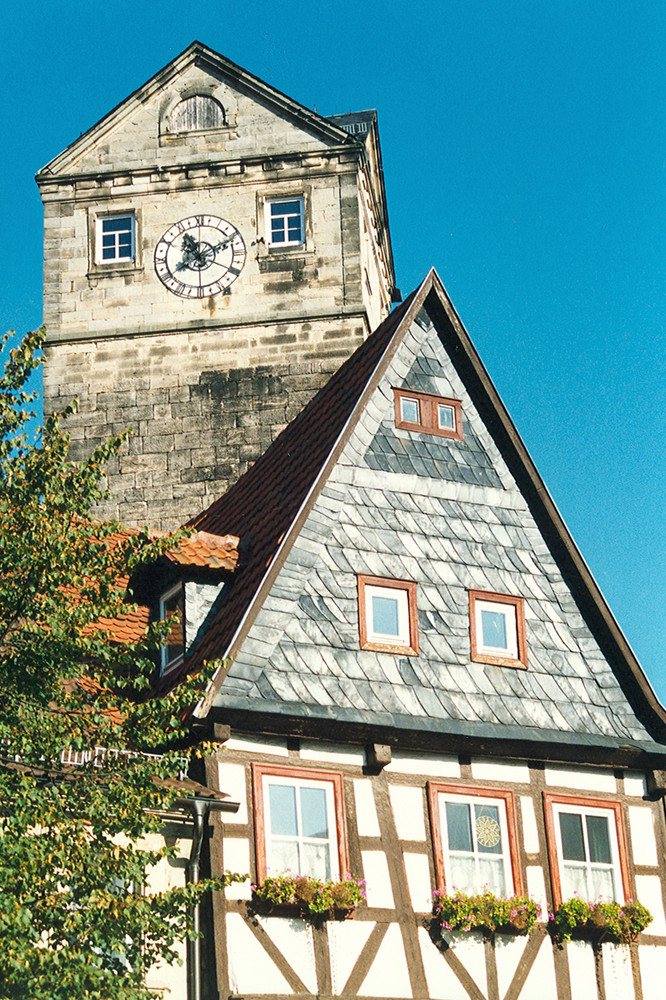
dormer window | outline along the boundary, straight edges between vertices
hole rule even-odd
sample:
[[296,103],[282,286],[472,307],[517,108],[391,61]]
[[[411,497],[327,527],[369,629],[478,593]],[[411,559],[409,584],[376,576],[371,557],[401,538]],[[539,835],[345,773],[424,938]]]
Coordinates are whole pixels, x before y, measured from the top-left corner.
[[199,131],[207,131],[227,126],[225,111],[222,105],[215,99],[206,95],[193,95],[179,102],[171,113],[169,121],[169,132],[176,133]]
[[360,644],[362,649],[418,655],[418,621],[416,601],[416,582],[358,575],[359,622]]
[[159,602],[159,616],[162,621],[172,622],[172,628],[167,637],[163,640],[161,648],[161,674],[163,675],[169,672],[182,662],[184,654],[184,593],[182,585],[179,583],[161,596]]
[[525,628],[525,614],[524,601],[522,597],[503,594],[469,591],[470,609],[470,640],[472,661],[503,666],[527,668],[527,652]]

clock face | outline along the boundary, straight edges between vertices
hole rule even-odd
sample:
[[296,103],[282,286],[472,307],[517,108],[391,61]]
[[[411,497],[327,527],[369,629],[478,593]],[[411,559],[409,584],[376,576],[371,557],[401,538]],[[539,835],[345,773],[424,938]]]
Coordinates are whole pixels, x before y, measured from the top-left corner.
[[154,261],[156,273],[164,285],[173,293],[186,298],[202,298],[217,294],[230,286],[241,273],[246,257],[246,247],[240,232],[227,221],[213,215],[195,215],[177,222],[166,231],[155,248]]

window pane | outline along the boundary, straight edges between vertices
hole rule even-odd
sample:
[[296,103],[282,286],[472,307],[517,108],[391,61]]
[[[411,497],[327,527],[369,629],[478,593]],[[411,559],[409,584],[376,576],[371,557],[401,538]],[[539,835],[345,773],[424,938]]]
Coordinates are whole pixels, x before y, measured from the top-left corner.
[[452,855],[449,860],[450,872],[450,879],[447,879],[447,890],[459,890],[463,892],[472,893],[478,891],[478,881],[473,857],[457,857]]
[[293,219],[289,219],[288,224],[288,236],[290,241],[297,242],[301,242],[301,234],[300,219],[295,218]]
[[273,219],[272,221],[271,230],[272,234],[271,236],[272,242],[284,242],[285,238],[283,224],[283,220],[279,219]]
[[560,813],[559,817],[562,843],[563,857],[568,860],[582,861],[586,861],[582,827],[582,819],[580,815],[576,814]]
[[304,843],[302,846],[302,857],[300,874],[305,875],[311,875],[326,881],[331,878],[330,849],[328,844],[320,844]]
[[504,613],[482,609],[481,613],[482,633],[483,646],[499,649],[508,649],[507,637],[506,618]]
[[301,787],[300,792],[301,801],[302,835],[308,837],[329,838],[327,813],[326,792],[324,788]]
[[455,430],[455,412],[453,407],[443,404],[439,404],[438,408],[439,418],[439,428]]
[[586,867],[581,866],[564,864],[562,874],[562,894],[565,899],[577,894],[583,898],[587,898],[589,894],[587,883]]
[[289,871],[299,874],[300,868],[298,845],[296,840],[274,840],[270,844],[270,856],[267,860],[267,866],[271,872],[278,873]]
[[114,218],[104,219],[102,222],[102,229],[103,233],[109,233],[129,230],[130,226],[130,220],[126,217],[122,218]]
[[420,409],[418,400],[402,398],[400,402],[401,404],[401,415],[403,420],[408,422],[419,423],[420,421]]
[[492,859],[485,857],[479,860],[479,884],[476,888],[482,888],[487,885],[491,892],[497,895],[504,896],[506,892],[506,884],[504,868],[504,862],[500,859]]
[[592,868],[590,872],[591,887],[590,890],[590,898],[594,899],[602,895],[606,901],[616,900],[616,893],[614,876],[612,870]]
[[458,850],[473,851],[473,846],[470,813],[470,807],[467,803],[446,802],[446,819],[448,834],[448,844],[450,850]]
[[499,820],[499,810],[497,806],[487,805],[475,805],[475,830],[479,853],[484,854],[490,853],[497,854],[502,854],[502,841],[501,828]]
[[270,784],[269,789],[270,815],[270,825],[273,834],[297,836],[296,791],[293,786],[278,784]]
[[611,864],[612,860],[608,821],[608,817],[604,816],[598,816],[588,815],[586,819],[589,847],[590,861]]
[[282,215],[296,215],[300,217],[300,201],[291,201],[271,205],[271,213],[273,216]]
[[397,598],[377,596],[373,595],[371,600],[372,606],[372,631],[376,634],[399,637],[399,625],[398,602]]

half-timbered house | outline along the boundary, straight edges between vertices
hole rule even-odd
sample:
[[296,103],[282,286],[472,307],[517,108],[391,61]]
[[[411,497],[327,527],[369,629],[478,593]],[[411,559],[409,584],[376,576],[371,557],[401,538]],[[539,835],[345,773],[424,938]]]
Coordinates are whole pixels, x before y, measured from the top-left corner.
[[[207,940],[204,996],[251,997],[431,998],[435,1000],[659,1000],[666,962],[663,778],[666,717],[561,519],[435,272],[375,331],[242,478],[191,525],[203,533],[237,537],[244,552],[226,581],[198,582],[196,600],[188,601],[194,578],[184,584],[185,656],[171,653],[162,684],[213,659],[222,663],[194,714],[199,725],[213,727],[221,746],[206,764],[206,782],[242,803],[237,813],[216,824],[210,846],[211,866],[251,871],[253,885],[286,870],[327,880],[351,876],[365,880],[367,899],[347,920],[308,921],[299,911],[259,907],[248,885],[214,901]],[[480,892],[486,887],[499,896],[528,895],[542,906],[542,915],[526,937],[440,931],[431,921],[433,890]],[[561,946],[550,937],[548,915],[575,894],[585,899],[640,900],[654,918],[637,943],[618,944],[581,938]],[[164,582],[165,594],[182,594],[174,574]]]

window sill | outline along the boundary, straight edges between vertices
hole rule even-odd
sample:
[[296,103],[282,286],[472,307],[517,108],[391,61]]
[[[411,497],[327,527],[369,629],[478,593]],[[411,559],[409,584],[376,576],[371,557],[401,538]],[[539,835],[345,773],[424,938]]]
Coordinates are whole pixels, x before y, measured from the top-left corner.
[[110,277],[123,276],[129,274],[142,274],[145,268],[134,261],[126,264],[115,262],[107,264],[101,264],[91,265],[86,275],[87,279],[96,279],[102,277]]
[[477,652],[469,658],[474,662],[525,670],[528,669],[528,664],[519,659],[498,656]]
[[412,645],[407,645],[368,641],[360,643],[360,648],[364,650],[393,653],[410,656],[418,656],[420,651]]

